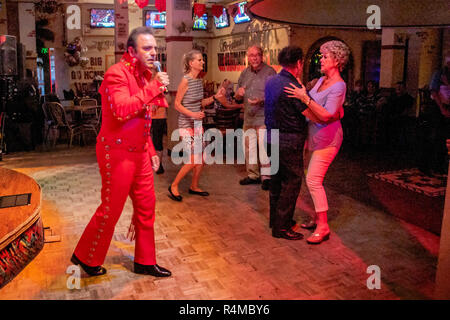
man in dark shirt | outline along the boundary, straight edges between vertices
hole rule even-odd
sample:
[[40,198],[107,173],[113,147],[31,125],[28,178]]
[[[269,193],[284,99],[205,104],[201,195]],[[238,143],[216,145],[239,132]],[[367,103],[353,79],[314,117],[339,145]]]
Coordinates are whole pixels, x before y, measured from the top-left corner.
[[[331,115],[323,108],[313,111],[305,104],[295,98],[290,98],[284,90],[285,86],[289,88],[291,83],[298,87],[302,85],[296,80],[301,76],[303,69],[303,54],[301,48],[294,46],[289,46],[282,49],[278,55],[278,59],[283,68],[281,72],[267,81],[265,88],[265,123],[268,135],[267,139],[268,147],[271,151],[271,163],[278,156],[278,172],[271,172],[272,176],[270,187],[270,227],[272,227],[272,236],[292,240],[299,240],[303,238],[302,234],[295,231],[291,228],[296,224],[293,219],[297,198],[300,191],[303,174],[303,150],[307,132],[307,126],[306,117],[316,122],[332,121]],[[279,139],[276,139],[276,130],[278,130]],[[278,154],[274,153],[279,150]]]

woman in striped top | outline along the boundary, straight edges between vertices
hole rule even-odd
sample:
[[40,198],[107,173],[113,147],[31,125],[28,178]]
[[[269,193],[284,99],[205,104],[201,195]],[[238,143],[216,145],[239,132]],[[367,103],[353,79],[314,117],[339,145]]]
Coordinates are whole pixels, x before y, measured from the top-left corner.
[[203,57],[200,51],[192,50],[183,56],[183,60],[184,76],[179,84],[175,100],[175,108],[179,113],[178,122],[180,135],[184,144],[183,151],[190,151],[190,161],[182,166],[175,179],[169,187],[170,198],[176,201],[181,201],[182,197],[178,190],[179,183],[189,171],[193,170],[192,182],[188,193],[203,196],[209,196],[208,192],[202,190],[198,185],[200,176],[203,166],[202,156],[203,148],[203,135],[202,120],[205,116],[204,112],[202,111],[204,107],[211,104],[219,97],[223,94],[223,90],[218,91],[215,95],[208,98],[203,98],[203,88],[202,79],[198,78],[199,74],[203,69],[204,64]]

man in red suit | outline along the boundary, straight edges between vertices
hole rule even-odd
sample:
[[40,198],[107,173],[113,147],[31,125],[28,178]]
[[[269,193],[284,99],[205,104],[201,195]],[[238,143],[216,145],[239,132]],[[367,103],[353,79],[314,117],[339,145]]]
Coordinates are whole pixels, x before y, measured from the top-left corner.
[[113,235],[115,226],[122,212],[126,200],[129,195],[132,200],[134,211],[132,221],[135,232],[135,246],[134,273],[147,274],[159,277],[166,277],[171,275],[170,271],[157,265],[156,261],[154,237],[155,197],[152,167],[155,171],[159,166],[159,159],[155,151],[150,135],[152,109],[160,106],[169,107],[162,92],[169,82],[167,74],[163,72],[156,73],[153,65],[156,55],[156,42],[151,29],[146,27],[138,27],[131,32],[127,44],[127,50],[120,62],[110,67],[105,74],[103,82],[99,90],[102,100],[102,126],[97,139],[96,152],[102,180],[101,203],[82,235],[71,259],[73,263],[82,267],[85,272],[92,276],[106,274],[106,269],[102,266]]

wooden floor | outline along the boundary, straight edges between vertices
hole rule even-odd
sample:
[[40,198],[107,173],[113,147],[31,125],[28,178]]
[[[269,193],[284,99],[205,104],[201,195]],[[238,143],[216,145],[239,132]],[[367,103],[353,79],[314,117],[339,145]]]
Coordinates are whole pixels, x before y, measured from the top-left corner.
[[[243,165],[214,165],[205,167],[201,180],[201,187],[210,192],[211,197],[203,198],[187,193],[190,181],[186,178],[180,186],[184,202],[178,203],[167,198],[167,188],[179,168],[164,158],[166,173],[155,177],[157,203],[155,228],[158,264],[172,270],[173,277],[160,279],[132,273],[134,245],[125,238],[132,211],[131,201],[127,203],[120,219],[104,265],[109,270],[105,276],[81,279],[81,289],[67,289],[69,259],[80,235],[99,203],[101,185],[93,146],[68,149],[61,145],[55,151],[20,153],[5,156],[0,165],[31,175],[43,188],[42,218],[45,226],[51,227],[54,233],[61,235],[61,242],[47,243],[41,253],[10,283],[0,290],[0,299],[431,299],[433,295],[439,240],[437,236],[393,217],[341,193],[336,189],[326,188],[330,204],[329,221],[332,231],[330,240],[318,246],[312,246],[303,241],[291,241],[273,238],[268,227],[268,192],[261,190],[259,185],[240,186],[238,182],[245,174]],[[367,285],[367,268],[372,265],[380,266],[381,273],[381,289],[368,290]],[[296,220],[312,209],[312,202],[304,186],[297,203]]]

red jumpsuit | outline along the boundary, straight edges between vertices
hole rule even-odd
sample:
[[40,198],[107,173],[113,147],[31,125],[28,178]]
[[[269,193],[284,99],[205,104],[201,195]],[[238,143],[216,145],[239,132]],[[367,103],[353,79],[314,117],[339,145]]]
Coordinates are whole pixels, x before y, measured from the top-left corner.
[[154,237],[155,197],[151,157],[156,155],[150,135],[152,105],[169,107],[160,89],[162,84],[155,80],[151,80],[152,75],[151,71],[142,66],[136,59],[125,53],[120,62],[114,65],[105,73],[104,80],[99,90],[102,98],[102,127],[97,138],[96,153],[102,181],[101,202],[82,235],[74,252],[77,257],[88,266],[99,266],[103,264],[108,249],[113,235],[115,226],[122,212],[126,200],[129,195],[132,200],[134,210],[133,219],[136,234],[135,253],[135,262],[144,265],[156,265]]

